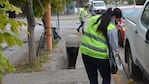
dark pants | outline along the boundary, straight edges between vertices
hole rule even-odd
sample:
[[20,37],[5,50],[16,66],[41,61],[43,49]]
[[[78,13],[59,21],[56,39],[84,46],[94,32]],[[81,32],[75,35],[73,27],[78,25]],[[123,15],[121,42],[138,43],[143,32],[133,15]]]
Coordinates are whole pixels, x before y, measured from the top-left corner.
[[82,32],[84,32],[84,23],[86,22],[82,21],[81,22],[81,23],[77,30],[81,30],[79,29],[82,28]]
[[90,57],[86,55],[82,54],[82,56],[85,67],[88,77],[90,81],[90,84],[98,84],[98,69],[102,78],[103,78],[102,83],[103,84],[110,84],[111,78],[110,68],[109,61],[108,59],[98,59]]

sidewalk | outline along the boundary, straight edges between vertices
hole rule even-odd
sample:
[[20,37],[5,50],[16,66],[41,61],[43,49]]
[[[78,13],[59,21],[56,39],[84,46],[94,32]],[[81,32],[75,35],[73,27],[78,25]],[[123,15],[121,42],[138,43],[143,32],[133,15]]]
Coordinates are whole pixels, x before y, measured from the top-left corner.
[[[79,20],[77,15],[73,14],[69,15],[61,15],[59,16],[59,20]],[[53,21],[57,21],[58,20],[58,16],[54,15],[51,17],[52,22]],[[89,13],[88,19],[91,15]]]
[[[28,73],[22,74],[24,73],[14,74],[6,75],[4,79],[3,84],[89,84],[89,82],[87,78],[86,72],[85,72],[84,68],[78,67],[80,68],[73,69],[57,70],[52,71],[40,72]],[[101,79],[99,75],[99,84],[101,84]],[[115,84],[113,79],[112,78],[111,84]]]
[[[7,74],[3,79],[3,84],[89,84],[89,83],[86,72],[85,71],[81,56],[80,57],[80,53],[79,52],[76,64],[76,69],[64,69],[52,70],[50,69],[46,71],[40,72],[24,73],[19,73]],[[62,41],[66,41],[61,43],[70,42],[77,42],[81,41],[81,35],[77,33],[75,29],[66,29],[68,28],[61,30],[59,32],[63,39]],[[10,56],[11,61],[13,59],[16,59],[14,58],[18,56],[17,55],[18,52],[20,52],[19,50],[16,54],[16,56],[15,57],[11,57]],[[111,84],[115,84],[114,82],[113,75],[112,77]],[[101,84],[102,79],[100,78],[100,74],[99,76],[99,84]],[[52,62],[54,62],[58,59],[53,58],[55,59],[51,59]],[[23,51],[27,50],[27,48],[22,48],[24,49]],[[56,53],[57,56],[57,52],[53,52],[51,53]],[[57,46],[61,48],[63,47],[59,46]],[[63,52],[59,51],[62,52],[58,54],[60,54]],[[49,68],[49,66],[46,67]],[[70,17],[65,17],[68,18]],[[37,32],[36,34],[38,34]],[[61,45],[63,45],[62,43]],[[25,46],[27,46],[26,44]],[[18,47],[17,49],[19,49]],[[63,48],[62,50],[64,50]]]
[[70,14],[72,15],[61,15],[58,17],[57,15],[53,15],[51,18],[52,21],[57,21],[59,17],[59,20],[77,20],[77,18],[78,20],[77,15]]

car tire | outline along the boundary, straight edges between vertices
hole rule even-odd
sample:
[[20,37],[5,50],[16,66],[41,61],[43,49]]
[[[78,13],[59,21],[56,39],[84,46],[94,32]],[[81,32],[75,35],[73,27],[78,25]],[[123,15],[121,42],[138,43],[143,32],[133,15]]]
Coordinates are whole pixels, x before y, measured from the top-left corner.
[[128,57],[128,74],[130,78],[137,79],[141,79],[143,76],[141,71],[138,66],[135,65],[132,58],[132,53],[130,47],[128,47],[126,53],[126,54]]
[[118,31],[118,43],[120,47],[124,47],[123,46],[122,36],[120,31]]

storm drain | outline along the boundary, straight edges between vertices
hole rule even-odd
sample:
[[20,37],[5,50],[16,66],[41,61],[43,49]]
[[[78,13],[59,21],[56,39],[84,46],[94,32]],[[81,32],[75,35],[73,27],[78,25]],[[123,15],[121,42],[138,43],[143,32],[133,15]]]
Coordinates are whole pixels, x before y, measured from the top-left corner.
[[69,41],[71,42],[66,42],[67,55],[68,59],[68,69],[75,69],[76,67],[75,68],[76,64],[77,58],[79,50],[80,41],[72,41],[74,42]]

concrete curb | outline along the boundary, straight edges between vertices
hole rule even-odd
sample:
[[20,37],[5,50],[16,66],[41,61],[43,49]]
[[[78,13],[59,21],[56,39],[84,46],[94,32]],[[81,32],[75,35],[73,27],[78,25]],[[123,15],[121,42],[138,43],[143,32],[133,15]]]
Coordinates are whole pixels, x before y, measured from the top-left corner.
[[[60,18],[59,20],[79,20],[76,18]],[[56,21],[59,19],[51,19],[51,21]]]
[[[71,16],[73,17],[69,18],[59,18],[59,21],[60,20],[64,20],[62,21],[69,20],[80,20],[76,17]],[[58,19],[56,18],[52,18],[51,21],[57,21]],[[87,16],[87,19],[91,17],[90,15],[88,18]]]

